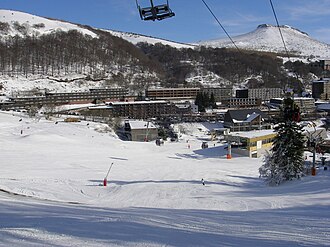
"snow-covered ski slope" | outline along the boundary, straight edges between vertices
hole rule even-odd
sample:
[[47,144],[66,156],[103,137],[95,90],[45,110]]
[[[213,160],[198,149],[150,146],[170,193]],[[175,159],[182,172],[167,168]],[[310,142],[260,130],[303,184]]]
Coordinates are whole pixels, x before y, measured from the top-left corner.
[[[154,142],[144,143],[120,141],[113,132],[105,132],[106,126],[92,122],[66,123],[60,120],[31,119],[13,112],[0,112],[0,246],[217,246],[329,246],[330,240],[330,178],[330,171],[319,171],[317,177],[306,177],[299,181],[287,183],[278,187],[267,187],[258,176],[258,170],[263,160],[235,156],[230,160],[225,159],[226,151],[221,143],[209,141],[209,149],[201,149],[200,143],[210,137],[206,135],[208,126],[204,124],[186,124],[178,127],[183,133],[178,143],[167,142],[162,146],[156,146]],[[103,187],[102,182],[112,161],[114,163],[108,178],[108,187]],[[205,187],[201,182],[202,177],[205,181]]]

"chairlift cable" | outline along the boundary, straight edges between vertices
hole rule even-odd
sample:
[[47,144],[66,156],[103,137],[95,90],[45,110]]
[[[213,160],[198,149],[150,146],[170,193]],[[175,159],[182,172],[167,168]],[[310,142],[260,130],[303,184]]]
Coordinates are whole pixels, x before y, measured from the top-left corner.
[[288,58],[290,61],[290,56],[284,40],[284,39],[279,23],[276,13],[275,9],[273,5],[272,0],[270,0],[271,7],[276,21],[278,29],[279,29],[280,34],[285,50]]
[[234,41],[224,27],[216,16],[211,9],[207,4],[205,1],[206,0],[201,0],[204,4],[211,14],[215,19],[222,29],[233,44],[238,51],[241,52],[241,51],[237,46]]

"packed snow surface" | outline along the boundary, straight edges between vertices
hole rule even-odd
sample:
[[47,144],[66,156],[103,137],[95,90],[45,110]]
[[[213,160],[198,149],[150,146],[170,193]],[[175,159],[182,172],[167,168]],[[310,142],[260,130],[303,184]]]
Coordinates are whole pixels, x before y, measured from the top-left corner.
[[[307,176],[299,181],[289,182],[278,187],[267,187],[257,174],[262,160],[236,156],[227,161],[225,145],[209,139],[208,131],[217,125],[207,124],[186,124],[174,126],[180,133],[178,142],[166,142],[161,146],[156,146],[154,142],[143,143],[122,141],[105,125],[91,122],[67,123],[59,119],[29,118],[17,112],[0,112],[0,162],[1,166],[0,181],[0,246],[330,246],[330,171],[319,170],[316,177]],[[106,187],[102,186],[109,167],[113,163]],[[209,144],[209,149],[201,149],[201,143],[207,139]],[[205,181],[205,187],[201,182],[202,177]]]

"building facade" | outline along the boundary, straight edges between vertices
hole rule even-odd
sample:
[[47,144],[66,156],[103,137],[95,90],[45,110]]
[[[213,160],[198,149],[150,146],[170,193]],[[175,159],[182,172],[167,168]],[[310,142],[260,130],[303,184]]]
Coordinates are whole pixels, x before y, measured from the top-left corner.
[[261,131],[239,132],[232,132],[225,136],[227,142],[231,145],[231,149],[232,153],[234,153],[252,158],[257,158],[263,155],[270,150],[273,144],[274,139],[277,134],[272,130],[259,130]]
[[173,113],[175,109],[175,106],[166,101],[162,100],[163,101],[147,101],[125,102],[115,102],[108,104],[111,108],[111,115],[114,117],[124,117],[138,119],[145,119],[157,117]]
[[248,92],[248,97],[251,98],[258,98],[262,100],[263,101],[268,101],[272,98],[275,98],[282,97],[283,93],[283,90],[280,88],[256,88],[254,89],[249,89]]
[[237,89],[236,92],[236,98],[248,98],[248,89]]
[[126,122],[125,120],[125,131],[128,137],[128,140],[133,141],[144,142],[153,141],[157,139],[158,137],[158,130],[156,126],[151,122],[131,120],[127,120]]
[[245,98],[260,99],[263,101],[268,101],[272,98],[277,98],[282,97],[283,93],[283,90],[280,88],[256,88],[252,89],[240,89],[236,90],[236,98]]
[[[316,108],[315,103],[315,99],[313,98],[298,97],[294,97],[293,99],[295,104],[300,108],[300,112],[303,113],[310,113],[315,112]],[[270,100],[270,104],[271,104],[277,107],[281,107],[283,104],[284,99],[282,98],[275,98]]]
[[329,100],[330,98],[330,78],[324,78],[324,79],[312,81],[312,96],[314,99]]
[[146,97],[152,100],[169,100],[188,99],[196,99],[197,94],[200,92],[200,88],[158,88],[156,89],[147,89],[145,93]]
[[231,88],[226,88],[208,87],[204,87],[206,88],[202,88],[202,92],[204,92],[210,95],[213,94],[216,101],[218,102],[222,102],[224,100],[230,100],[228,99],[232,98],[232,93],[233,89]]
[[330,71],[330,60],[320,60],[320,64],[323,69],[329,71]]
[[251,98],[231,98],[231,99],[223,101],[223,104],[230,108],[246,108],[257,107],[261,106],[262,103],[261,99]]

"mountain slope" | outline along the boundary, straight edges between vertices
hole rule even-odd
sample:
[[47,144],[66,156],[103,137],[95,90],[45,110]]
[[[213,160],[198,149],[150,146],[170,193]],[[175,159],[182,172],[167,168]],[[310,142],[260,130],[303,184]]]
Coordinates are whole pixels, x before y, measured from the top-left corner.
[[[77,25],[62,21],[57,20],[53,20],[17,11],[7,10],[0,9],[0,21],[1,25],[0,32],[0,37],[15,36],[15,35],[24,36],[31,35],[39,36],[44,34],[48,34],[56,31],[61,30],[66,32],[70,30],[76,30],[84,34],[89,35],[93,37],[98,37],[95,33],[87,29],[82,28]],[[4,24],[7,23],[8,25]]]
[[[233,39],[237,46],[241,49],[254,50],[270,52],[281,53],[285,53],[284,47],[278,28],[274,26],[270,25],[263,24],[258,26],[257,29],[249,33],[233,37]],[[281,29],[286,46],[290,53],[300,56],[308,57],[313,56],[323,58],[330,57],[330,45],[318,41],[312,38],[306,33],[300,31],[294,28],[287,26],[281,26]],[[227,39],[217,39],[219,40],[205,41],[198,43],[202,45],[214,47],[233,47],[233,44]]]
[[196,47],[196,45],[190,44],[186,44],[157,38],[143,35],[139,34],[123,32],[110,30],[103,30],[109,32],[113,35],[119,37],[128,41],[134,44],[141,42],[147,43],[153,45],[159,43],[163,44],[164,45],[168,45],[174,48],[180,49],[183,48],[192,48],[192,49]]
[[[143,91],[147,87],[162,86],[175,87],[182,83],[187,86],[228,86],[239,85],[255,78],[262,86],[279,86],[282,76],[287,77],[286,72],[282,70],[283,64],[281,60],[270,54],[256,54],[252,52],[237,54],[237,51],[229,49],[216,49],[194,46],[136,34],[109,30],[104,30],[58,20],[49,19],[11,10],[0,10],[0,66],[2,73],[0,79],[0,93],[7,94],[17,90],[31,90],[45,88],[55,91],[80,91],[91,87],[120,86],[131,89],[134,93]],[[245,49],[257,49],[266,51],[283,52],[283,48],[277,28],[262,24],[257,30],[246,35],[236,37],[239,46]],[[302,54],[301,49],[317,56],[327,57],[329,53],[329,45],[318,42],[308,37],[308,35],[288,27],[283,27],[283,33],[290,49]],[[216,41],[204,44],[218,46],[230,46],[227,41]]]
[[53,89],[57,91],[75,91],[91,87],[122,86],[134,89],[139,82],[146,85],[151,81],[158,81],[162,74],[161,69],[157,68],[157,61],[152,61],[133,44],[118,37],[111,35],[111,33],[89,27],[57,20],[53,20],[16,11],[0,10],[0,50],[1,58],[0,65],[2,74],[0,78],[0,93],[9,94],[17,89],[26,90],[44,88]]
[[[37,16],[17,11],[0,9],[0,38],[3,37],[19,35],[20,36],[32,35],[39,36],[44,34],[48,34],[60,30],[66,32],[72,30],[76,30],[84,34],[89,35],[94,38],[99,36],[93,31],[93,28],[87,28],[81,25],[70,23],[65,21],[55,20],[47,18]],[[168,45],[175,48],[193,48],[197,45],[187,44],[157,38],[138,34],[109,30],[101,30],[108,32],[112,35],[123,39],[135,45],[140,42],[144,42],[153,45],[157,43],[160,43],[164,45]]]

